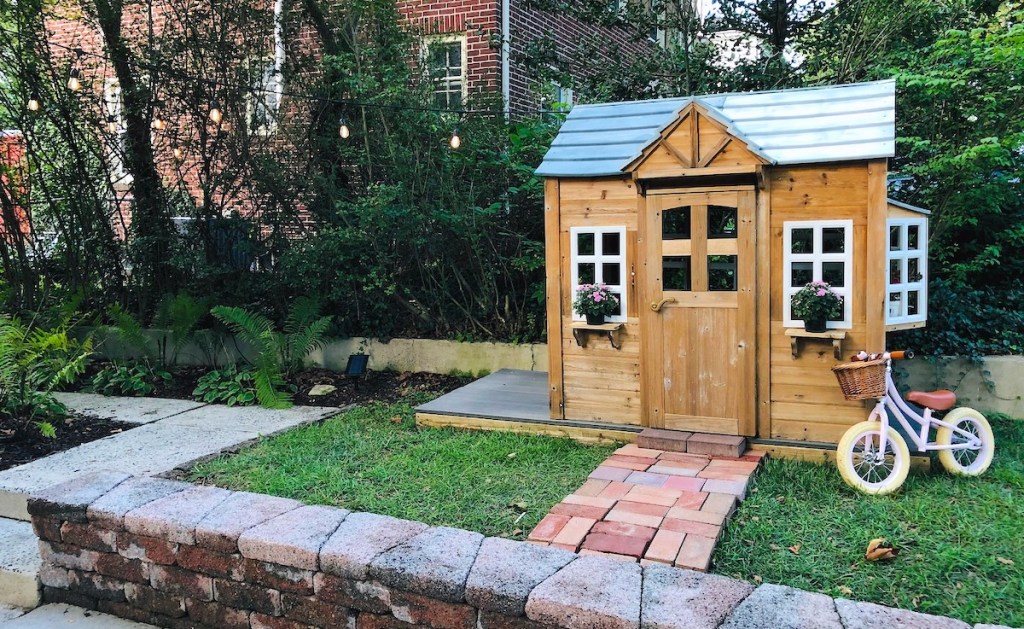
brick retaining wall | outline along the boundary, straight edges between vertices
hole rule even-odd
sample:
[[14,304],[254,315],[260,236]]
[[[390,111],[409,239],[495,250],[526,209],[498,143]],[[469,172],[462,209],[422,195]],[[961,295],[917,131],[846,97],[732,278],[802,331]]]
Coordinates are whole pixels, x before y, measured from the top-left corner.
[[433,628],[438,629],[536,629],[556,627],[587,629],[661,629],[779,626],[850,629],[863,626],[916,626],[940,629],[968,629],[965,623],[769,585],[757,588],[738,580],[651,564],[645,565],[599,556],[578,556],[566,551],[378,515],[303,504],[294,500],[102,471],[53,487],[28,501],[44,564],[40,575],[45,601],[68,603],[163,627],[214,627],[220,629],[306,629],[314,627],[365,629]]

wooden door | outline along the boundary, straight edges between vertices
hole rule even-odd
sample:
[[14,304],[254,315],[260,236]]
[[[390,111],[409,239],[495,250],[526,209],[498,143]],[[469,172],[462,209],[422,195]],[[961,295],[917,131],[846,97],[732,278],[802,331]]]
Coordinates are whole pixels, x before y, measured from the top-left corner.
[[719,192],[649,195],[640,238],[645,269],[643,348],[644,415],[649,426],[725,434],[754,434],[756,406],[755,352],[755,203],[753,189]]

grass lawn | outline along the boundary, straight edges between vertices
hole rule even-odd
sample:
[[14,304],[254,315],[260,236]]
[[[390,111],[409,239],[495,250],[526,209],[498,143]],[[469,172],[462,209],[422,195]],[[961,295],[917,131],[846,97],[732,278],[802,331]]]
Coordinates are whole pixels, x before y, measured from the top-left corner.
[[567,439],[505,433],[416,428],[410,402],[392,404],[377,403],[354,409],[322,424],[296,429],[233,454],[200,465],[192,471],[190,479],[230,488],[288,497],[311,503],[326,504],[481,532],[487,535],[523,539],[552,506],[583,483],[589,473],[616,448],[609,446],[586,446]]
[[[868,497],[855,492],[843,483],[835,467],[773,459],[755,476],[753,488],[720,541],[714,557],[714,572],[750,580],[784,584],[837,596],[954,617],[970,622],[1024,626],[1024,421],[1000,418],[991,420],[996,437],[996,456],[992,467],[979,479],[954,478],[941,471],[926,473],[912,471],[901,491],[891,497]],[[865,562],[864,553],[869,540],[884,536],[902,551],[894,560],[879,563]]]

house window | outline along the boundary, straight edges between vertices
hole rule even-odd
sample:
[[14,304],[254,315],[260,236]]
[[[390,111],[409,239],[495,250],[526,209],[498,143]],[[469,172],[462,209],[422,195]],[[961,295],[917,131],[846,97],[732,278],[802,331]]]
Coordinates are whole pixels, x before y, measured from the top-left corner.
[[902,219],[889,219],[887,223],[889,238],[887,258],[887,295],[886,324],[903,324],[924,322],[927,318],[927,218],[904,218]]
[[[573,227],[571,231],[571,257],[572,291],[573,297],[581,284],[606,284],[611,293],[615,294],[619,301],[619,312],[606,319],[612,322],[626,322],[626,304],[628,279],[626,269],[626,227]],[[574,319],[583,321],[584,317],[574,313]]]
[[815,281],[824,281],[831,285],[834,291],[843,296],[844,306],[842,317],[827,322],[828,328],[850,328],[852,323],[853,225],[851,220],[833,221],[788,221],[784,223],[783,261],[784,265],[783,273],[784,279],[783,293],[784,325],[788,327],[801,327],[804,321],[794,319],[792,312],[792,296],[808,283]]
[[462,36],[429,39],[424,42],[424,54],[425,68],[431,82],[433,91],[434,105],[441,109],[461,109],[466,93],[466,38]]
[[246,112],[248,127],[252,133],[259,135],[271,135],[276,129],[279,117],[280,105],[281,77],[272,59],[251,60],[248,65],[248,83],[250,87],[246,100]]
[[117,182],[124,180],[128,177],[125,160],[127,145],[127,130],[124,123],[122,93],[118,79],[105,79],[103,89],[103,107],[105,118],[103,122],[104,129],[109,140],[107,154],[109,170],[112,181]]

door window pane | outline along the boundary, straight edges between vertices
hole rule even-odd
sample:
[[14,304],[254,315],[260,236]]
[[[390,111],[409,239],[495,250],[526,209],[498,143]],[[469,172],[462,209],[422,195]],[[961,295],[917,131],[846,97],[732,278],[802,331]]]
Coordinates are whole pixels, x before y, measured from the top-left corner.
[[737,209],[729,207],[712,205],[708,207],[708,239],[729,238],[737,238]]
[[691,268],[689,256],[682,256],[674,257],[671,256],[663,258],[663,290],[687,291],[691,291]]
[[845,286],[845,262],[822,262],[822,280],[835,288],[840,288]]
[[898,259],[890,260],[889,271],[889,284],[898,284],[902,283],[902,260]]
[[897,225],[889,227],[890,251],[897,251],[901,249],[901,228]]
[[822,253],[828,254],[833,253],[845,253],[845,228],[839,227],[827,227],[822,229]]
[[919,314],[919,291],[909,291],[908,294],[907,311],[907,315],[911,316]]
[[792,238],[791,253],[813,253],[813,229],[809,228],[798,228],[792,230]]
[[920,271],[920,258],[913,257],[908,259],[908,282],[917,282],[922,281],[923,277]]
[[602,266],[602,282],[606,284],[613,285],[621,284],[621,265],[618,263],[604,263]]
[[917,250],[920,248],[919,225],[908,225],[908,250]]
[[737,270],[737,255],[713,255],[708,257],[708,285],[710,291],[737,291],[737,282],[736,278]]
[[[616,233],[604,233],[602,236],[602,255],[609,256],[615,256],[620,255],[621,249],[620,234]],[[616,282],[609,282],[605,280],[606,283],[618,283]]]
[[663,211],[662,216],[663,240],[670,240],[691,239],[691,209],[688,205],[683,207],[668,209]]
[[794,262],[791,266],[792,270],[791,275],[791,287],[802,287],[813,281],[813,262]]
[[577,235],[577,250],[579,255],[595,255],[595,237],[594,233],[581,233]]

